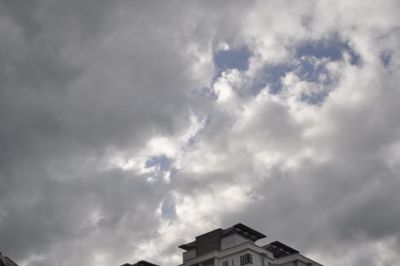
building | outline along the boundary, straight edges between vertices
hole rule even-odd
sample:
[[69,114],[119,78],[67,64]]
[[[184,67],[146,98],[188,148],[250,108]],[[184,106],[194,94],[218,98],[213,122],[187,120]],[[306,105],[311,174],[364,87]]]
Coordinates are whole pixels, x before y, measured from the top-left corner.
[[278,241],[272,242],[264,246],[258,246],[255,242],[267,236],[243,224],[240,223],[226,229],[217,229],[196,237],[195,241],[178,246],[185,251],[183,254],[183,262],[181,266],[241,266],[245,265],[266,266],[322,266],[322,265],[300,254],[300,252]]
[[126,263],[120,266],[158,266],[158,265],[142,260],[134,264],[132,264]]
[[0,254],[0,266],[19,266],[16,263],[7,257],[2,255],[1,251]]
[[[183,255],[183,262],[180,266],[273,266],[321,266],[323,265],[306,257],[301,255],[299,251],[284,244],[278,241],[272,242],[266,245],[260,246],[256,244],[257,241],[267,236],[243,224],[240,223],[226,229],[217,229],[195,237],[195,241],[178,246],[184,250]],[[153,265],[142,265],[145,266],[155,266]]]

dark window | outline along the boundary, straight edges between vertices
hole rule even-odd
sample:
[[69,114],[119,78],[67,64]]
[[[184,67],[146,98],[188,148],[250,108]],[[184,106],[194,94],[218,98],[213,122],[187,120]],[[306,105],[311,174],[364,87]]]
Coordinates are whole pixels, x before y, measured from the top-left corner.
[[224,260],[222,266],[229,266],[229,262],[227,259],[225,262]]
[[240,256],[240,264],[243,265],[247,264],[251,264],[253,263],[252,259],[252,255],[250,254],[247,254]]

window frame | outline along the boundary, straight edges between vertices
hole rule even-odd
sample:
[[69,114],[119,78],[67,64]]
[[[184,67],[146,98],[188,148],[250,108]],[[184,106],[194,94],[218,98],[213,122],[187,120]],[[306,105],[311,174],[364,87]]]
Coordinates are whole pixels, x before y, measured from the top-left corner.
[[253,264],[252,255],[249,253],[245,254],[240,256],[240,265]]

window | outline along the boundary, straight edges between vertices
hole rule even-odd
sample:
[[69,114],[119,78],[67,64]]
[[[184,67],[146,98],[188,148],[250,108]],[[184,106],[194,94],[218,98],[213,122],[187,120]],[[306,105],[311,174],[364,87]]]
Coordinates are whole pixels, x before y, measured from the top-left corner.
[[247,254],[240,256],[240,264],[243,265],[247,264],[251,264],[253,263],[252,259],[252,255],[250,254]]
[[225,262],[224,260],[222,266],[229,266],[229,262],[227,259]]

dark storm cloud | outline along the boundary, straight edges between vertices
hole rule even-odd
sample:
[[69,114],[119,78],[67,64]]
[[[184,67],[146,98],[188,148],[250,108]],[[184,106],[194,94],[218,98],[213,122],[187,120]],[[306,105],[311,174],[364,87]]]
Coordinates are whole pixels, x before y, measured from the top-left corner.
[[[177,50],[178,39],[152,27],[144,28],[138,23],[123,29],[114,27],[131,17],[140,16],[150,5],[128,5],[125,11],[107,2],[77,1],[67,3],[55,2],[38,2],[34,4],[20,5],[14,1],[3,2],[3,27],[2,72],[1,103],[3,151],[8,153],[2,156],[3,160],[12,160],[14,152],[18,160],[33,153],[48,153],[50,149],[59,152],[76,144],[72,149],[89,147],[99,150],[117,145],[128,145],[133,139],[140,140],[140,136],[147,130],[154,132],[165,130],[169,133],[173,133],[174,125],[179,125],[179,119],[175,112],[185,110],[184,92],[191,82],[185,74],[184,60],[185,54]],[[148,18],[142,17],[144,25]],[[149,19],[147,23],[156,23]],[[115,20],[115,25],[109,22]]]
[[[100,230],[116,232],[122,226],[122,219],[127,219],[132,227],[142,228],[145,223],[152,224],[151,213],[146,212],[140,200],[144,197],[150,197],[146,202],[148,210],[157,208],[161,192],[160,187],[150,185],[142,178],[119,171],[112,170],[98,174],[89,174],[82,180],[54,180],[44,172],[31,166],[27,170],[21,165],[12,178],[13,182],[7,183],[2,194],[6,198],[1,201],[6,207],[6,219],[1,225],[1,239],[7,244],[6,248],[19,258],[24,255],[24,251],[41,253],[47,249],[49,245],[59,242],[66,242],[84,235],[96,234],[96,230]],[[134,234],[139,238],[152,232],[143,228]],[[132,211],[131,215],[126,213],[127,208]],[[17,184],[23,182],[23,186]]]
[[[68,48],[68,41],[82,42],[83,36],[97,32],[105,13],[99,8],[97,14],[74,13],[73,7],[77,2],[65,7],[43,2],[23,3],[16,1],[4,1],[2,5],[2,44],[3,48],[1,54],[2,59],[1,70],[2,81],[1,90],[1,123],[2,161],[3,167],[12,167],[14,161],[20,161],[27,157],[47,149],[46,144],[52,141],[57,147],[56,140],[65,129],[60,117],[63,112],[62,108],[68,85],[82,73],[81,69],[63,58],[63,49]],[[71,13],[64,12],[69,9],[73,12]],[[79,19],[82,23],[75,24]],[[81,10],[85,10],[85,3]],[[58,19],[53,21],[54,16]],[[99,7],[103,6],[99,3]]]
[[[136,143],[141,143],[151,134],[172,134],[180,125],[186,109],[184,101],[186,87],[192,87],[190,77],[185,76],[185,54],[177,49],[178,38],[152,27],[142,27],[155,22],[143,14],[152,6],[134,4],[123,7],[107,1],[37,2],[23,3],[15,1],[3,1],[1,5],[1,40],[0,135],[0,200],[0,228],[1,250],[18,261],[38,256],[40,265],[60,265],[59,259],[63,257],[64,265],[91,263],[94,247],[104,245],[104,252],[109,252],[117,247],[126,251],[120,258],[128,253],[133,254],[132,239],[140,239],[153,233],[157,225],[154,214],[164,196],[166,189],[147,182],[145,177],[138,174],[104,169],[102,163],[107,162],[107,153],[120,147],[134,151]],[[132,17],[140,17],[139,22],[122,29],[114,27]],[[133,238],[124,240],[124,236],[118,236],[118,230],[123,235],[126,229],[134,233],[125,235]],[[81,239],[81,245],[74,247],[76,240]],[[58,246],[66,248],[64,252],[59,251]]]

